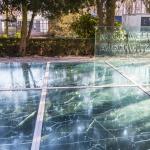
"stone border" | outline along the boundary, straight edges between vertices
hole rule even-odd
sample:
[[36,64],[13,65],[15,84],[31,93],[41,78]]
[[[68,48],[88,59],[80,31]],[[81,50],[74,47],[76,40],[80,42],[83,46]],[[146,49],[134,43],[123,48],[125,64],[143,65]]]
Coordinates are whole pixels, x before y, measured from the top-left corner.
[[71,61],[75,62],[74,61],[78,62],[79,60],[79,62],[82,61],[93,61],[94,59],[94,57],[76,57],[72,56],[64,57],[45,57],[39,56],[36,56],[32,57],[6,57],[4,58],[0,57],[0,63],[3,62],[7,63],[16,62],[50,62],[48,61],[52,62],[56,62],[61,61],[59,62],[64,61]]
[[51,62],[80,62],[84,61],[82,62],[88,61],[86,62],[93,61],[103,61],[107,60],[112,61],[127,61],[125,60],[133,61],[131,60],[138,61],[136,60],[145,61],[150,61],[150,56],[148,55],[145,57],[140,56],[138,57],[128,57],[130,56],[122,57],[116,57],[118,56],[111,57],[107,56],[101,57],[95,57],[91,56],[87,57],[69,56],[65,57],[49,57],[37,56],[29,57],[31,56],[23,57],[0,57],[0,63],[1,63],[5,62],[3,63],[19,62],[45,62],[45,63],[50,61]]

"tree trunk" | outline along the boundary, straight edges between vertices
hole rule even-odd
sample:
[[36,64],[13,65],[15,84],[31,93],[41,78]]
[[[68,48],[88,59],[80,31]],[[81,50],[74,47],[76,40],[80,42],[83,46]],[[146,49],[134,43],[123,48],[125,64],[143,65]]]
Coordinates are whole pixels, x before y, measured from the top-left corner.
[[97,12],[97,13],[99,20],[99,26],[103,26],[104,20],[104,14],[103,7],[104,1],[102,0],[96,0]]
[[27,43],[28,43],[30,38],[33,26],[35,15],[36,17],[36,13],[37,12],[33,11],[31,19],[29,26],[29,28],[27,37],[26,41],[27,39]]
[[116,4],[116,0],[107,0],[106,3],[106,26],[108,26],[113,27],[115,22],[115,16]]
[[7,36],[7,38],[9,33],[7,32],[9,32],[8,29],[8,10],[6,10],[6,14],[5,27],[5,33]]
[[8,31],[9,32],[8,30],[8,26],[9,14],[8,5],[8,1],[6,1],[6,12],[5,25],[5,33],[7,36],[8,38],[8,33],[9,35]]
[[144,4],[146,8],[146,13],[150,13],[150,1],[146,0],[144,0]]
[[26,48],[27,44],[26,40],[27,36],[27,4],[26,0],[24,0],[22,3],[22,21],[21,34],[20,49],[19,50],[21,55],[24,56],[26,53]]
[[29,70],[29,65],[26,63],[24,63],[20,66],[22,67],[23,75],[25,83],[25,87],[28,88],[30,88],[30,83],[29,72],[28,68]]

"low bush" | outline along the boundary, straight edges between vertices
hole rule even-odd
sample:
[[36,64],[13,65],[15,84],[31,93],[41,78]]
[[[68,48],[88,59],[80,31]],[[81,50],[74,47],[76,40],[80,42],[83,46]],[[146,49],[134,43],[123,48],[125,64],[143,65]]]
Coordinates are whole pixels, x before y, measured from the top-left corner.
[[19,39],[11,38],[0,38],[0,57],[10,56],[11,57],[15,56],[19,56],[19,50],[18,52],[19,46],[18,42],[19,44]]

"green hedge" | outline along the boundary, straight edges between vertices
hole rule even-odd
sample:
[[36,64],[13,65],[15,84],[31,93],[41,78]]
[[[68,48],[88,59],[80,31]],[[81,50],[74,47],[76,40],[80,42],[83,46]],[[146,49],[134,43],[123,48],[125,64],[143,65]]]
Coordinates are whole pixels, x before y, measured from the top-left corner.
[[8,38],[0,38],[0,57],[11,56],[19,56],[18,50],[19,46],[18,44],[19,40],[20,39]]
[[[84,39],[66,38],[33,38],[35,39],[31,39],[29,43],[30,43],[27,49],[27,55],[29,56],[33,55],[52,56],[67,56],[71,55],[80,56],[90,56],[94,54],[94,39]],[[13,57],[19,56],[19,39],[9,38],[0,38],[0,57],[8,56]]]

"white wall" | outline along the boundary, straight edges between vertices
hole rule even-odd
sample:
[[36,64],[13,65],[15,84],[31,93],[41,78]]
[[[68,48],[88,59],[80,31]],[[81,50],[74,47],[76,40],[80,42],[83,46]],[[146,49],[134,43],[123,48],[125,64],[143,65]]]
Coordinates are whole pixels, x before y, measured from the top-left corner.
[[[47,33],[48,31],[48,19],[45,18],[40,15],[37,15],[34,20],[32,32],[31,34],[38,34],[39,33],[40,35],[40,31],[42,33]],[[31,19],[32,13],[29,12],[28,17],[28,21],[32,20]],[[17,17],[17,21],[21,21],[22,19],[21,15]]]
[[141,16],[135,15],[123,15],[123,27],[130,30],[131,31],[140,31],[141,20]]
[[47,33],[48,31],[48,21],[46,20],[41,20],[40,23],[40,31],[44,33]]
[[144,17],[150,17],[150,14],[136,14],[134,15],[123,15],[123,27],[128,30],[131,31],[140,32],[141,30],[141,18]]
[[[49,29],[48,24],[48,19],[45,18],[40,15],[37,15],[34,20],[33,28],[31,34],[32,35],[39,35],[44,34],[48,32],[48,27]],[[4,33],[5,27],[5,23],[2,21],[1,20],[3,20],[5,17],[1,15],[0,14],[0,34]],[[22,19],[21,15],[18,15],[17,18],[18,23],[20,21],[21,23]],[[28,17],[28,21],[32,20],[31,19],[32,13],[29,12]],[[18,32],[20,29],[18,25],[18,27]],[[16,26],[15,29],[16,31]]]

